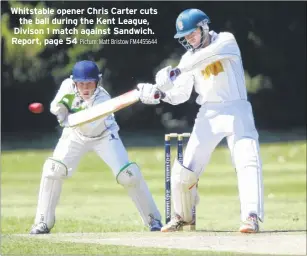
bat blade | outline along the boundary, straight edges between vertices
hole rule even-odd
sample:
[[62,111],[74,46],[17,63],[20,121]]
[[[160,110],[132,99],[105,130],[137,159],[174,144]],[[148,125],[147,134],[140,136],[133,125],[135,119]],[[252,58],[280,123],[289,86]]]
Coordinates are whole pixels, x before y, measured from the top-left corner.
[[102,103],[96,105],[92,107],[70,115],[68,117],[68,123],[69,127],[74,127],[79,126],[83,124],[89,123],[109,115],[118,111],[135,103],[139,100],[139,90],[135,89],[116,97]]
[[[104,102],[94,106],[88,109],[72,114],[68,115],[68,127],[74,127],[89,123],[109,115],[129,106],[139,101],[140,93],[137,89],[135,89],[128,92]],[[180,69],[176,67],[170,72],[170,78],[174,81],[181,73],[191,70],[188,68],[182,68]],[[161,98],[160,92],[154,95],[154,99]]]

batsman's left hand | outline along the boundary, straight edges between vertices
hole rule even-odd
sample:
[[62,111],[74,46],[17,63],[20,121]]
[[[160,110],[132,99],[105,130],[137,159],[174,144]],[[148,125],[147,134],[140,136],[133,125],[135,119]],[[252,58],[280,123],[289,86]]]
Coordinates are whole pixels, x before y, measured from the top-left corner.
[[178,68],[174,68],[174,69],[170,66],[168,66],[158,71],[155,77],[155,82],[156,80],[157,87],[160,91],[165,92],[173,88],[174,85],[173,82],[180,73],[180,71]]

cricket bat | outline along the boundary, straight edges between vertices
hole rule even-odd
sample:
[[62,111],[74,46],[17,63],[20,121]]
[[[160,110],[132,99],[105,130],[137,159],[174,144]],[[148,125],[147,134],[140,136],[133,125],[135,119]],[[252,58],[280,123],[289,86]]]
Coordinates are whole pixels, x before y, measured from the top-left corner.
[[[121,95],[87,109],[68,115],[68,127],[74,127],[89,123],[109,115],[129,106],[139,101],[140,93],[137,89],[135,89],[125,93]],[[175,68],[170,73],[170,79],[174,80],[181,74],[182,70]],[[161,97],[158,91],[157,93],[157,97]]]
[[89,123],[109,115],[118,111],[135,103],[139,101],[139,97],[140,93],[137,89],[134,89],[116,97],[87,109],[77,112],[68,116],[68,123],[69,127],[74,127],[82,125],[86,123]]

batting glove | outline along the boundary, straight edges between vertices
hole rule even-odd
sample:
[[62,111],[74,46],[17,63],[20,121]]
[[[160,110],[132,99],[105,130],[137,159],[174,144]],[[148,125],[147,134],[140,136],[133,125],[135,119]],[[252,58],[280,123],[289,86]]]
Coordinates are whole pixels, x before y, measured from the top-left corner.
[[140,99],[142,103],[150,105],[155,105],[160,103],[160,95],[158,91],[157,86],[149,83],[139,83],[137,86],[137,87],[140,92]]
[[158,71],[155,78],[157,86],[157,87],[160,91],[165,92],[169,90],[174,86],[173,82],[180,73],[180,71],[178,68],[174,68],[174,69],[170,66],[168,66]]

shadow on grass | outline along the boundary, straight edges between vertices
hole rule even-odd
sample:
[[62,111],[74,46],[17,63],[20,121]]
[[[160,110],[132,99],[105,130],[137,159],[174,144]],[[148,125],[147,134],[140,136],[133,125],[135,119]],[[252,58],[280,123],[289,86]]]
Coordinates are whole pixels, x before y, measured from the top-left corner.
[[[53,133],[41,133],[37,132],[33,133],[1,133],[1,151],[7,151],[37,149],[53,149],[61,135],[62,129],[57,127]],[[128,132],[123,129],[119,133],[122,140],[126,147],[147,147],[151,148],[164,146],[164,137],[165,131],[142,131]],[[305,129],[301,129],[282,131],[259,131],[259,139],[261,144],[270,143],[292,143],[298,141],[306,141],[306,130]],[[220,144],[220,146],[224,146],[227,144],[225,138]],[[186,132],[191,132],[192,128],[189,130],[184,131]],[[171,132],[177,132],[176,130]]]

